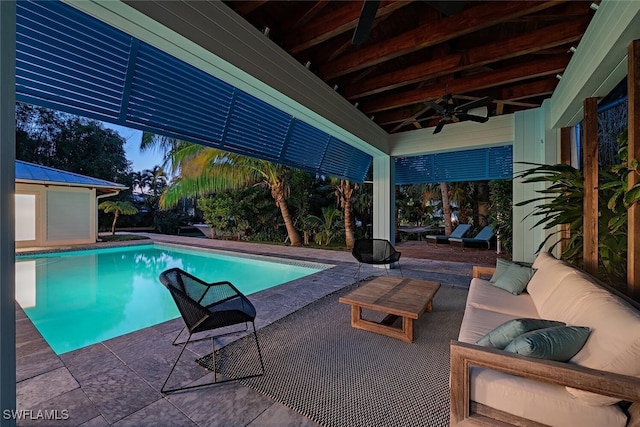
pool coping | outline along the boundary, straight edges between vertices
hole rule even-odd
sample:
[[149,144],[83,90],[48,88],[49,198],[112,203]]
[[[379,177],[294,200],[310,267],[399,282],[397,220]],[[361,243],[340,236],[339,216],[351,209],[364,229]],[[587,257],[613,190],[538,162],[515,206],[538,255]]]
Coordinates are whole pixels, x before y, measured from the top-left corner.
[[[328,269],[335,268],[334,264],[292,259],[266,255],[232,251],[205,247],[195,247],[191,245],[167,242],[158,242],[151,240],[144,240],[144,243],[123,245],[113,245],[105,246],[89,245],[85,247],[75,247],[64,250],[50,250],[16,254],[16,260],[23,258],[40,257],[45,258],[50,255],[61,253],[67,254],[77,252],[107,250],[122,248],[131,248],[137,246],[144,247],[151,246],[157,248],[161,247],[180,249],[187,251],[198,251],[206,253],[256,260],[279,264],[310,268],[319,270],[300,278],[287,281],[271,287],[247,295],[250,300],[264,298],[264,295],[271,295],[268,291],[287,284],[286,288],[273,290],[279,294],[282,290],[295,285],[299,281]],[[62,353],[58,354],[45,339],[47,346],[58,356],[88,347],[106,342],[110,340],[160,325],[163,323],[177,320],[174,318],[133,331]],[[256,321],[256,327],[263,327],[281,318],[274,318],[267,323]],[[16,305],[40,333],[22,307],[16,301]],[[221,339],[221,345],[225,345],[232,341],[228,339]],[[242,337],[234,336],[233,341]]]

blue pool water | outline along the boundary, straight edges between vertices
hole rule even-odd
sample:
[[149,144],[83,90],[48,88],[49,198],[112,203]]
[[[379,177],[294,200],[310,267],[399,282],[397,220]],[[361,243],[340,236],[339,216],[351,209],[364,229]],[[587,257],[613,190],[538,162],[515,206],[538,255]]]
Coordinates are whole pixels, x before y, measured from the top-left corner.
[[152,244],[131,247],[94,250],[16,257],[16,299],[33,323],[56,353],[60,354],[179,317],[179,313],[169,292],[158,280],[159,273],[176,266],[208,282],[228,280],[246,295],[312,274],[322,269],[267,261],[252,258]]

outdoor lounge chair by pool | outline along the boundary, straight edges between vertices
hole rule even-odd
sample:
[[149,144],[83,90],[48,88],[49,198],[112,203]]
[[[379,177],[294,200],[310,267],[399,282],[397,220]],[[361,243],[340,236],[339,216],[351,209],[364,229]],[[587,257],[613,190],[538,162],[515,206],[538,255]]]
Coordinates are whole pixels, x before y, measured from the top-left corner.
[[486,244],[489,249],[491,244],[491,240],[495,235],[495,230],[493,226],[485,226],[478,232],[476,236],[467,238],[466,237],[458,238],[450,238],[450,243],[454,245],[465,247],[474,244]]
[[[402,253],[397,251],[389,241],[384,239],[360,239],[356,241],[352,250],[352,255],[359,261],[358,269],[354,277],[358,277],[360,269],[362,264],[383,265],[385,266],[385,270],[388,276],[388,269],[387,265],[398,263],[399,268],[399,260]],[[402,277],[402,272],[400,268],[401,275]]]
[[465,234],[472,226],[469,224],[459,224],[453,231],[450,235],[446,236],[447,235],[427,235],[426,238],[428,242],[433,242],[437,244],[440,243],[449,243],[451,238],[462,238]]
[[264,374],[264,366],[254,322],[256,311],[253,305],[234,285],[227,281],[207,283],[188,273],[178,268],[173,268],[160,273],[160,281],[170,291],[185,323],[185,327],[181,330],[174,340],[172,345],[180,345],[176,342],[184,330],[188,329],[189,334],[161,389],[161,393],[166,393],[235,380],[242,378],[234,378],[218,381],[215,371],[215,341],[212,335],[212,353],[196,360],[198,364],[214,372],[214,381],[208,383],[176,388],[164,389],[193,334],[233,325],[251,322],[262,372],[258,374],[245,376],[244,378],[259,376]]

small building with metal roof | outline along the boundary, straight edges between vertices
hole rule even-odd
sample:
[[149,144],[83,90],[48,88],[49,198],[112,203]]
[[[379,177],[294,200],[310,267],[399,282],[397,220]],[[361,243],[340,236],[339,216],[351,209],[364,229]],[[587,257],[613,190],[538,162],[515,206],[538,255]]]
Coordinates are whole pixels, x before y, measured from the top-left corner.
[[27,162],[15,160],[15,210],[16,214],[15,229],[16,248],[54,246],[89,243],[94,243],[98,235],[97,204],[104,198],[116,195],[127,187],[117,183]]

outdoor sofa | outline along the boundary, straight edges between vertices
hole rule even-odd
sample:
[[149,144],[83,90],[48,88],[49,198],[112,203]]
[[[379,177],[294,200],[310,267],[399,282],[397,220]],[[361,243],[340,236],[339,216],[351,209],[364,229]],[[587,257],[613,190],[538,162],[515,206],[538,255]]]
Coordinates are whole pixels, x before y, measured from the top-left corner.
[[[504,286],[504,280],[492,282],[485,277],[495,274],[495,268],[475,267],[458,340],[451,343],[451,425],[587,426],[608,427],[640,426],[640,313],[635,305],[602,286],[592,277],[547,253],[541,253],[536,259],[525,291],[517,295],[497,286]],[[565,362],[541,359],[485,346],[490,339],[500,325],[514,325],[513,319],[543,319],[563,322],[570,326],[586,327],[588,336],[575,355]],[[523,335],[505,338],[521,343]],[[504,288],[513,290],[510,285]]]

